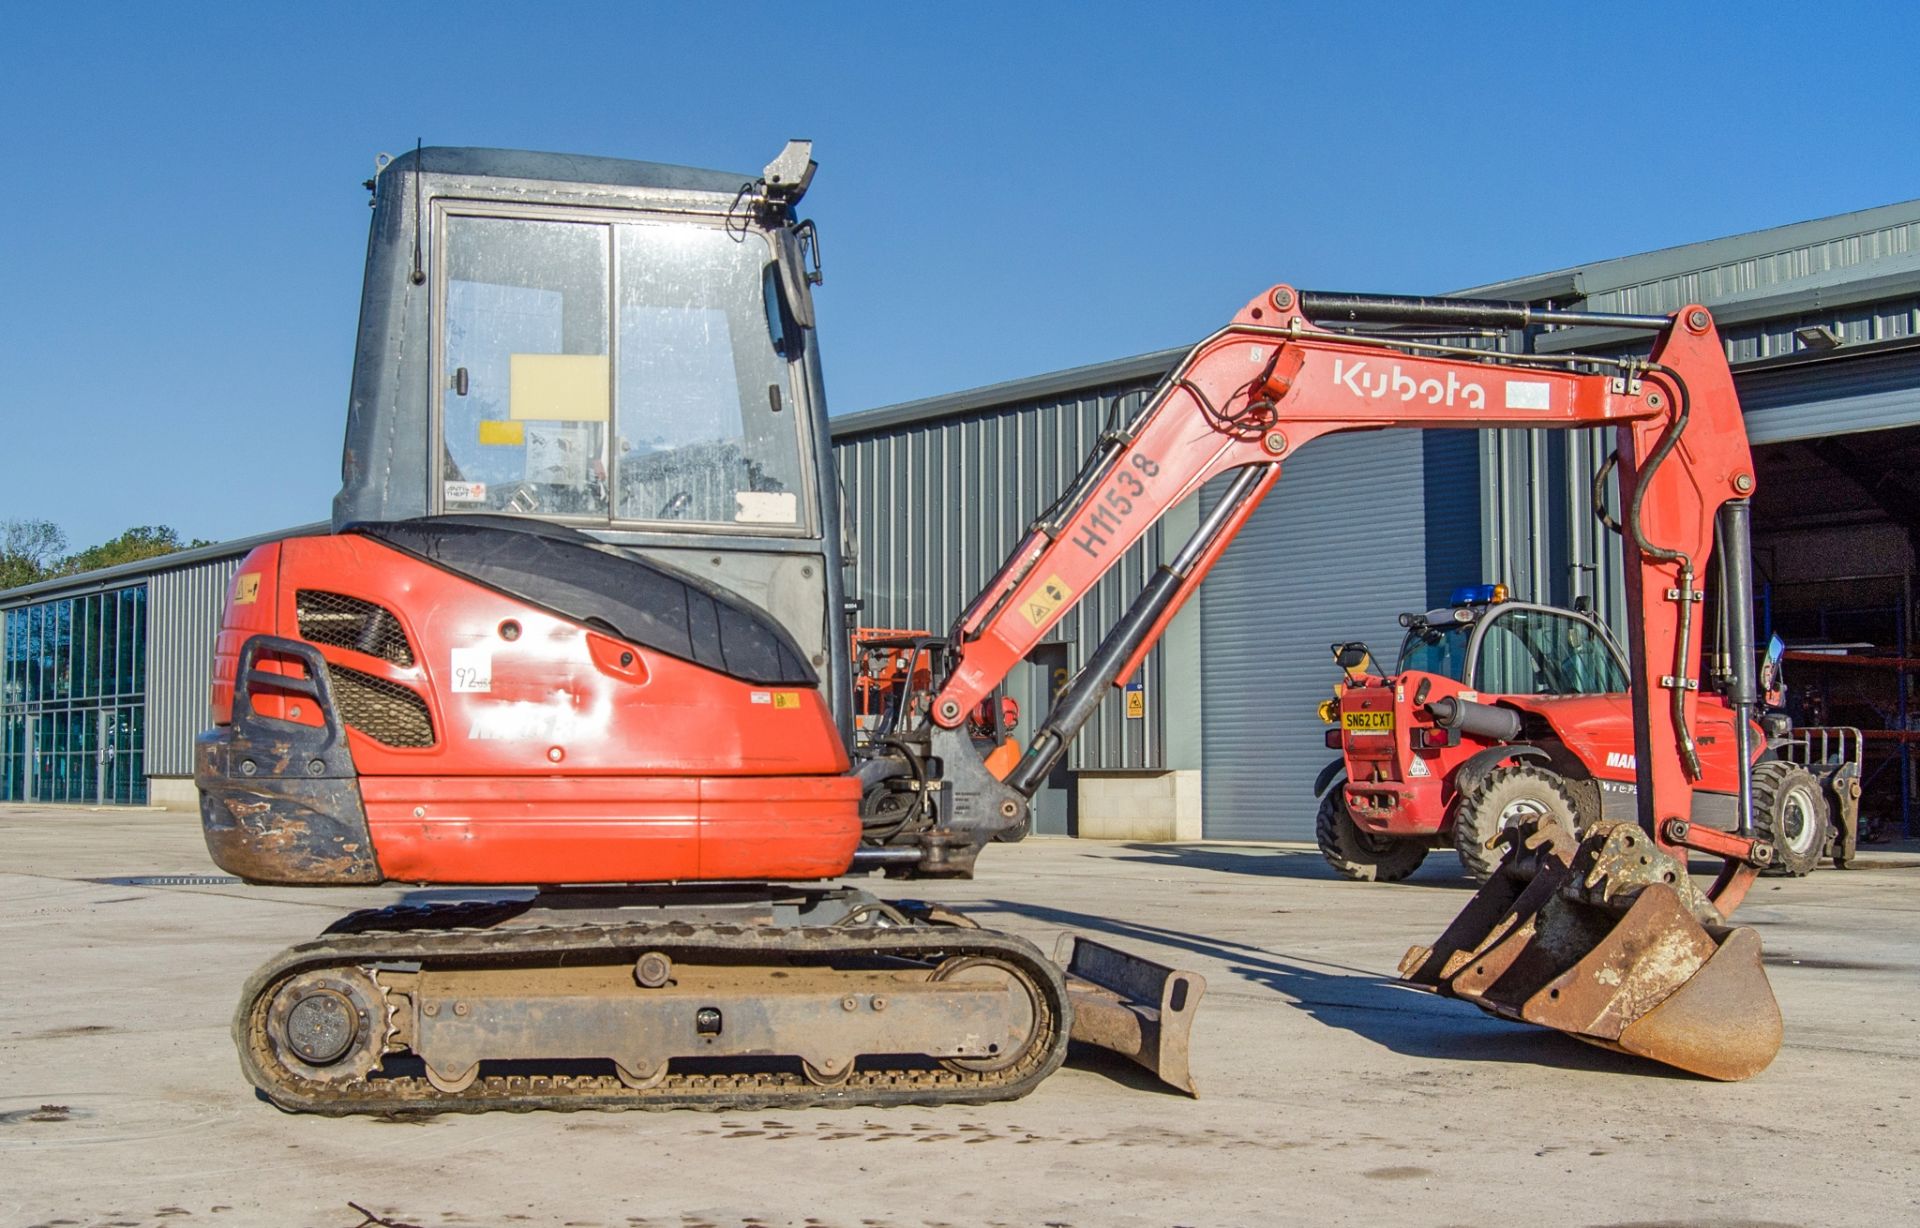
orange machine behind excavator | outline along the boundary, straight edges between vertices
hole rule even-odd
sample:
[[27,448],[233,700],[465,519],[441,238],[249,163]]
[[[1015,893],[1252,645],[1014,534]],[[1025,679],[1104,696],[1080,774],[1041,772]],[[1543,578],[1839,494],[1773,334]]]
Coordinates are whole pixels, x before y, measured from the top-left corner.
[[[234,1025],[245,1071],[279,1105],[318,1112],[979,1101],[1024,1094],[1062,1061],[1070,1034],[1128,1052],[1188,1089],[1185,1034],[1202,982],[1082,939],[1064,970],[1026,943],[939,908],[821,884],[860,867],[906,876],[968,876],[985,844],[1025,834],[1029,798],[1107,691],[1124,682],[1299,448],[1335,431],[1399,427],[1616,427],[1627,566],[1642,821],[1597,827],[1580,846],[1523,830],[1497,876],[1435,947],[1409,956],[1409,977],[1493,1009],[1719,1077],[1741,1077],[1770,1059],[1780,1031],[1751,932],[1723,926],[1769,849],[1749,836],[1691,829],[1700,578],[1719,531],[1730,585],[1746,584],[1745,508],[1754,480],[1722,347],[1704,308],[1662,318],[1542,312],[1516,304],[1266,291],[1190,354],[1132,420],[1115,429],[940,643],[917,697],[884,739],[853,745],[839,654],[836,520],[808,288],[811,226],[792,217],[813,165],[793,148],[758,178],[483,151],[422,151],[382,172],[337,532],[256,549],[236,575],[216,656],[216,727],[199,744],[203,823],[216,862],[253,882],[288,884],[535,885],[538,895],[358,914],[268,962],[245,990]],[[1227,492],[1065,687],[1017,763],[988,765],[971,720],[1017,664],[1155,520],[1222,474]],[[1481,327],[1605,323],[1651,334],[1650,358],[1510,357],[1364,331],[1405,322]],[[1728,870],[1703,894],[1686,876],[1688,851],[1724,857]],[[697,363],[682,353],[694,333],[722,348]],[[414,311],[433,345],[399,346]],[[397,479],[422,428],[414,490]]]

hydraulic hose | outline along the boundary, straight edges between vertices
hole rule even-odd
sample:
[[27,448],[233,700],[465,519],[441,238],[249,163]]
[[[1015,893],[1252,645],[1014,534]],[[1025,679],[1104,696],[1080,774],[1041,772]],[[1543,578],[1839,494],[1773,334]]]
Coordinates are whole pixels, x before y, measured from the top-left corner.
[[1642,503],[1659,468],[1677,446],[1690,417],[1690,394],[1682,376],[1661,364],[1650,364],[1646,370],[1658,372],[1672,381],[1676,398],[1676,412],[1667,430],[1639,472],[1628,518],[1636,545],[1645,558],[1678,563],[1679,633],[1671,690],[1672,717],[1688,776],[1697,781],[1703,775],[1696,747],[1686,720],[1684,702],[1687,689],[1686,664],[1690,656],[1692,628],[1694,571],[1691,558],[1685,552],[1655,545],[1646,537],[1642,517]]

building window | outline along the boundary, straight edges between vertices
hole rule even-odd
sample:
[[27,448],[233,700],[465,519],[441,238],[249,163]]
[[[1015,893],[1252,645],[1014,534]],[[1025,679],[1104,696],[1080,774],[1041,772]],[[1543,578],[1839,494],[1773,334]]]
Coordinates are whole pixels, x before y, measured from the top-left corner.
[[147,795],[144,760],[146,586],[141,584],[105,592],[50,600],[5,611],[0,674],[0,800],[73,804],[145,804]]

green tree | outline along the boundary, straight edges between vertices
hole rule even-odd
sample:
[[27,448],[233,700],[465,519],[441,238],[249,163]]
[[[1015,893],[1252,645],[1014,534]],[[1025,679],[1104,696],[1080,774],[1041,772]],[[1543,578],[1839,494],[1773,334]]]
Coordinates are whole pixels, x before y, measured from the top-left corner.
[[0,590],[31,584],[58,575],[62,553],[68,545],[64,532],[52,521],[10,518],[0,525]]
[[148,525],[130,528],[107,542],[80,551],[60,561],[60,574],[71,574],[133,562],[165,555],[182,550],[212,544],[204,540],[182,541],[176,531],[167,526]]

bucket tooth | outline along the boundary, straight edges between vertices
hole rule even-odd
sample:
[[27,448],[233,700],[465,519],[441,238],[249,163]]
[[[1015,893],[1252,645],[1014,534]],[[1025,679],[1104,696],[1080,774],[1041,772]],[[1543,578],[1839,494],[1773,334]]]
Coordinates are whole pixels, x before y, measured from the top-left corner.
[[1154,1073],[1160,1080],[1191,1096],[1198,1096],[1190,1071],[1190,1033],[1193,1017],[1207,984],[1197,973],[1177,970],[1079,935],[1064,934],[1056,950],[1055,961],[1065,969],[1068,996],[1072,1004],[1071,1039],[1116,1052]]
[[1678,862],[1664,853],[1633,823],[1600,823],[1578,843],[1524,826],[1512,834],[1507,860],[1432,947],[1414,947],[1401,963],[1401,978],[1420,988],[1473,1002],[1489,1013],[1558,1030],[1583,1040],[1718,1080],[1745,1079],[1765,1068],[1782,1043],[1781,1017],[1761,963],[1759,936],[1749,928],[1727,927]]

